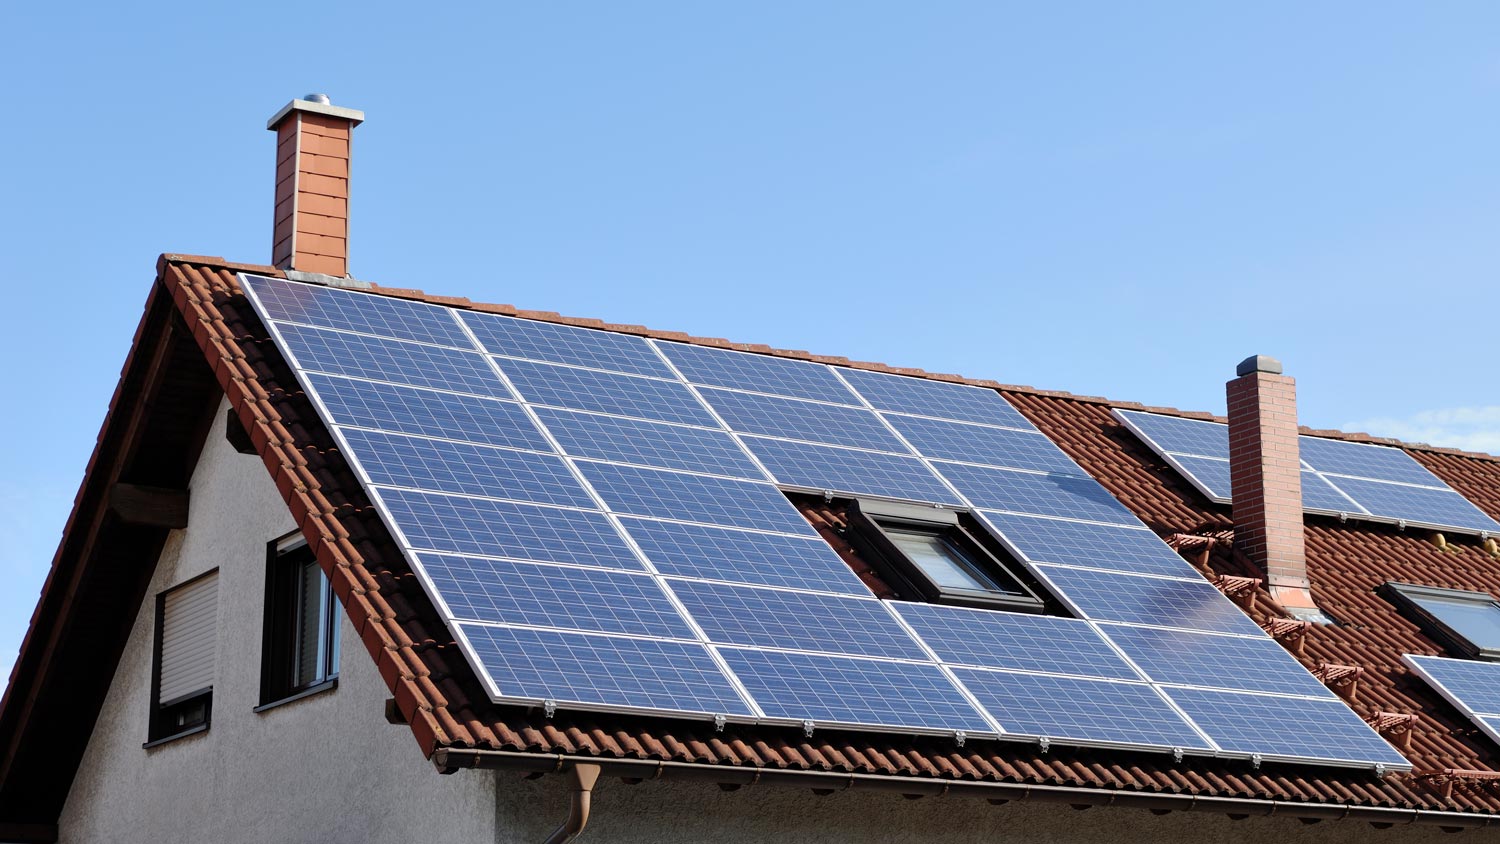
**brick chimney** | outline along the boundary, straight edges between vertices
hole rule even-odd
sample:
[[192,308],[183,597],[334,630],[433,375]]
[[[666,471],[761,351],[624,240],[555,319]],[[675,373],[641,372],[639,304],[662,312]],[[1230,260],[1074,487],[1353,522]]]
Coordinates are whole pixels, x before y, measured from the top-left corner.
[[1228,411],[1235,547],[1258,566],[1273,598],[1295,616],[1314,621],[1327,622],[1313,601],[1307,576],[1295,388],[1295,380],[1283,374],[1282,363],[1268,356],[1251,356],[1237,365],[1237,377],[1226,384]]
[[348,210],[351,130],[365,119],[362,111],[333,106],[325,94],[309,94],[303,99],[292,100],[269,120],[266,127],[278,135],[272,263],[278,268],[343,277],[348,276]]

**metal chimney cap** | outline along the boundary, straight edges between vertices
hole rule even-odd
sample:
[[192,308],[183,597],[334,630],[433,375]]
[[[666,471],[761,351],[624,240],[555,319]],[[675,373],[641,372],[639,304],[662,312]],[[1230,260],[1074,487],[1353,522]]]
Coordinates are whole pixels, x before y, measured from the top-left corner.
[[363,122],[365,116],[362,111],[332,105],[327,94],[314,93],[308,95],[303,99],[295,99],[280,109],[267,123],[267,129],[274,130],[294,111],[318,114],[348,120],[353,127]]
[[305,101],[325,105],[331,105],[331,101],[327,94],[319,93],[310,93],[301,98]]
[[1244,376],[1259,372],[1274,374],[1283,374],[1283,366],[1280,361],[1272,357],[1264,355],[1253,355],[1245,359],[1236,366],[1236,376]]

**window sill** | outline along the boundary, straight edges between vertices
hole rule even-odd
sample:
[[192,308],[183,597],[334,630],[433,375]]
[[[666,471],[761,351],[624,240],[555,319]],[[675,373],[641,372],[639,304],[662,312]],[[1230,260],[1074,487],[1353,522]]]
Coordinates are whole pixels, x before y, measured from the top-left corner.
[[202,733],[207,732],[209,728],[209,724],[205,723],[185,729],[185,730],[163,737],[151,740],[142,745],[143,749],[151,749],[184,738]]
[[317,684],[285,697],[254,707],[251,712],[260,713],[319,694],[336,689],[339,679],[335,677],[321,683]]

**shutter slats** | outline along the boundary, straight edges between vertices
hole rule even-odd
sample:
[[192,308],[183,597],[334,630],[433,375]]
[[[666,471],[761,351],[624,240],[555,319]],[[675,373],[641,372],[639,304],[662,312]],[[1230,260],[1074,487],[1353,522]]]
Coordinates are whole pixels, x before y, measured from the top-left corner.
[[168,593],[163,600],[162,636],[158,703],[172,701],[183,696],[212,686],[214,677],[215,633],[217,610],[217,572]]

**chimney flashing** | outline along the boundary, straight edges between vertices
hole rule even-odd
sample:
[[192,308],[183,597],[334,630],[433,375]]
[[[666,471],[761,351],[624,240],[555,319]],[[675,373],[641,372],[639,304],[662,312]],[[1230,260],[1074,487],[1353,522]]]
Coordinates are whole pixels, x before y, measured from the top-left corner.
[[274,130],[290,114],[295,111],[312,113],[349,120],[352,126],[357,126],[365,120],[365,114],[359,110],[335,106],[328,103],[322,103],[307,99],[294,99],[279,110],[267,121],[267,130]]
[[284,270],[285,276],[290,280],[333,287],[368,290],[374,287],[373,283],[349,277],[338,277],[322,273],[305,272],[292,269]]

